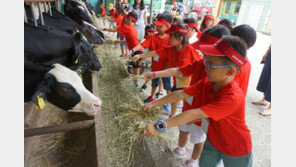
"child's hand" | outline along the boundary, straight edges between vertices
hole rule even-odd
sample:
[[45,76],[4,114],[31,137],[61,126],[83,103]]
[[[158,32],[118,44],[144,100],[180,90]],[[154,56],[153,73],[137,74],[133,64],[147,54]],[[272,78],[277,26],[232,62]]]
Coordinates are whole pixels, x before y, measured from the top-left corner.
[[138,63],[139,66],[143,63],[144,59],[141,59]]
[[152,72],[149,72],[144,75],[144,79],[147,81],[154,79],[154,76]]
[[132,61],[136,62],[136,61],[140,59],[140,54],[136,55],[132,57]]
[[129,56],[126,54],[123,55],[124,59],[128,59]]
[[145,103],[144,109],[143,107],[144,112],[148,110],[149,109],[153,108],[155,106],[152,104],[155,104],[151,102],[149,103]]
[[152,137],[158,134],[159,132],[156,128],[156,123],[152,123],[148,125],[144,131],[144,135],[148,137]]
[[132,55],[132,50],[129,50],[127,53],[128,56]]

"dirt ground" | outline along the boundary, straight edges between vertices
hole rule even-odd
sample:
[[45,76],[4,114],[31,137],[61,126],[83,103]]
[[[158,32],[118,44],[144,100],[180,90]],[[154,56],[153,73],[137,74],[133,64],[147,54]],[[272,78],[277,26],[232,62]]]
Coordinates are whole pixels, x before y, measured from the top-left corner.
[[[253,147],[253,167],[266,167],[271,166],[271,116],[261,116],[258,112],[264,109],[264,107],[252,105],[251,101],[259,100],[263,97],[262,93],[258,92],[256,88],[263,66],[263,64],[260,64],[262,57],[268,48],[271,42],[271,36],[264,35],[260,33],[257,33],[257,40],[254,46],[248,50],[248,57],[251,63],[252,67],[249,84],[248,92],[246,98],[246,122],[251,132]],[[172,149],[177,146],[179,132],[177,127],[168,130],[167,135],[170,140],[170,148]],[[186,158],[190,158],[193,146],[191,143],[188,143],[186,147],[187,154]],[[147,85],[149,85],[145,92],[147,94],[147,98],[150,94],[151,88],[151,82]],[[115,33],[106,33],[109,39],[115,39]],[[138,85],[141,87],[144,81],[140,80]],[[180,164],[186,161],[186,159],[182,160],[179,160]],[[163,118],[169,117],[164,112]],[[146,68],[144,73],[151,70]],[[120,53],[119,46],[117,52]],[[162,92],[165,94],[165,91]],[[177,112],[180,113],[180,111]]]

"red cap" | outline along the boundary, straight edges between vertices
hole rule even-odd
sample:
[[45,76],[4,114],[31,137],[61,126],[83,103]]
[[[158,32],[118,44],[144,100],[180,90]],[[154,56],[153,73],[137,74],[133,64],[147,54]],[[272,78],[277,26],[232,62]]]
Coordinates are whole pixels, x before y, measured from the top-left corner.
[[196,23],[185,23],[190,27],[195,28],[198,33],[201,33],[199,29],[198,28],[198,24]]
[[101,7],[102,7],[105,5],[103,4],[98,5]]
[[187,33],[190,31],[186,28],[181,28],[174,25],[173,25],[169,28],[171,29],[166,30],[165,33],[167,34],[171,34],[176,32],[183,33]]
[[223,39],[219,39],[215,44],[211,45],[200,45],[200,50],[204,53],[213,56],[225,56],[227,57],[236,64],[241,67],[243,67],[246,63],[247,62],[243,56],[242,56],[233,48],[224,40]]
[[162,26],[165,25],[169,26],[172,25],[172,24],[163,18],[158,18],[157,20],[152,23],[158,26]]
[[137,22],[135,18],[129,14],[125,17],[131,18],[129,19],[133,19],[132,20],[135,24]]
[[200,50],[200,45],[214,44],[215,43],[220,39],[213,36],[209,35],[205,33],[203,33],[199,39],[199,40],[191,44],[192,47],[196,49]]
[[214,17],[211,15],[206,15],[204,19],[205,20],[210,19],[214,20]]
[[150,28],[145,31],[147,32],[154,32],[158,30],[151,28]]

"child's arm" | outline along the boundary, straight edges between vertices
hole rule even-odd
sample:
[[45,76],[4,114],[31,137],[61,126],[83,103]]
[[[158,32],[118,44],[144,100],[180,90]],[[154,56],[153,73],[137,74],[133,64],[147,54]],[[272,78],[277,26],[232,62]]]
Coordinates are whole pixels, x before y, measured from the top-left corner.
[[[203,111],[198,108],[199,109],[195,109],[189,110],[178,115],[174,117],[164,120],[165,124],[166,124],[166,128],[174,127],[177,126],[193,121],[197,119],[209,118],[209,116],[203,112]],[[159,132],[156,128],[156,122],[149,124],[144,131],[144,135],[148,137],[152,137],[158,134]]]
[[128,51],[127,56],[128,56],[132,55],[133,51],[132,50],[134,50],[134,52],[135,52],[143,48],[141,45],[141,44],[138,45],[133,48],[133,49]]
[[117,32],[116,28],[106,28],[102,29],[98,27],[97,28],[98,30],[112,32]]
[[153,79],[156,78],[161,78],[168,77],[179,76],[183,75],[179,68],[170,68],[165,70],[154,72],[149,72],[144,75],[144,79],[148,81]]
[[136,55],[133,57],[132,56],[132,61],[136,62],[136,61],[140,59],[140,58],[145,59],[149,57],[160,56],[155,52],[157,51],[150,51],[144,54],[140,54]]
[[178,102],[179,101],[187,98],[190,97],[190,96],[186,94],[183,90],[179,90],[181,91],[176,91],[169,94],[164,97],[161,98],[155,101],[149,103],[145,103],[145,105],[143,109],[145,112],[148,108],[149,109],[159,106],[170,103]]

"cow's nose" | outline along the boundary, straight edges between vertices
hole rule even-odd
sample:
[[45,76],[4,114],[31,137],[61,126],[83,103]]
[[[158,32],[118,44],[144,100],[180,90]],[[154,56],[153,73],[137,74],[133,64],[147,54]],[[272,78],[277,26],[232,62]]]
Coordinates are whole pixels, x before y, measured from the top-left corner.
[[94,107],[97,109],[101,106],[102,102],[99,98],[94,104]]

